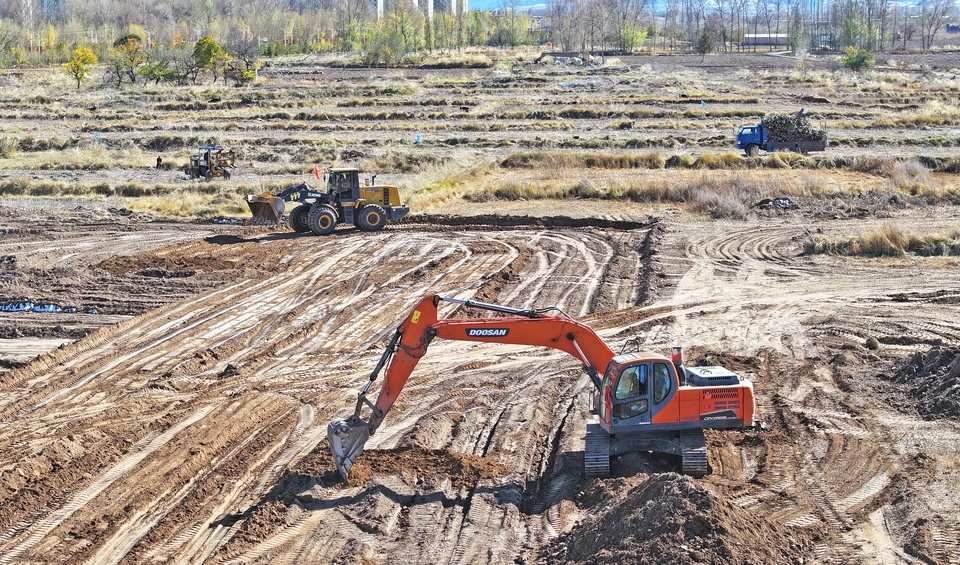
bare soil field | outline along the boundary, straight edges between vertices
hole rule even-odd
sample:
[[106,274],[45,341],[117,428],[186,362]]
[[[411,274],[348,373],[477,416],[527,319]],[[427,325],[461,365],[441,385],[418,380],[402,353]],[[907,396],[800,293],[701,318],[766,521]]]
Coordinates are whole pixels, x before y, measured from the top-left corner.
[[[960,351],[960,259],[953,257],[862,258],[804,254],[803,244],[813,232],[843,239],[890,225],[914,233],[949,232],[960,226],[960,206],[901,198],[875,203],[850,195],[837,199],[800,198],[787,210],[752,208],[743,220],[712,219],[669,204],[587,200],[447,202],[442,213],[417,212],[377,233],[341,226],[329,237],[298,234],[283,226],[176,220],[117,207],[128,200],[64,202],[4,199],[0,214],[0,305],[32,305],[0,313],[0,334],[8,344],[0,386],[0,563],[656,563],[822,563],[960,563]],[[634,453],[613,459],[610,479],[585,479],[582,466],[591,384],[576,360],[554,350],[436,340],[354,468],[350,482],[338,478],[326,441],[326,424],[348,415],[398,322],[428,293],[520,307],[556,306],[594,328],[610,346],[660,351],[682,344],[689,363],[721,364],[754,380],[763,428],[708,432],[710,473],[701,480],[678,474],[678,460]],[[113,166],[100,172],[30,170],[30,175],[97,175],[108,180],[156,172]],[[834,171],[831,183],[885,184],[868,173]],[[375,146],[370,159],[389,154]]]
[[[326,238],[240,227],[113,220],[110,233],[138,233],[109,257],[91,242],[89,217],[78,212],[56,217],[62,245],[43,254],[51,272],[60,263],[68,300],[36,291],[38,299],[85,308],[88,293],[123,321],[91,319],[101,329],[2,376],[2,494],[0,558],[3,562],[412,562],[713,562],[956,562],[960,512],[954,494],[960,474],[956,413],[929,403],[932,393],[914,378],[945,344],[957,344],[957,259],[859,260],[803,256],[798,242],[814,225],[800,214],[736,222],[609,217],[575,227],[489,218],[444,227],[441,216],[372,234],[346,229]],[[626,456],[614,461],[615,478],[585,481],[581,470],[589,383],[572,358],[540,349],[441,342],[430,351],[348,484],[338,481],[326,447],[325,424],[349,411],[386,338],[412,305],[428,292],[522,307],[556,305],[590,324],[616,348],[634,337],[654,351],[683,343],[695,360],[712,358],[755,379],[765,430],[709,433],[711,474],[701,481],[674,474],[670,459]],[[897,218],[904,226],[956,225],[960,211],[951,208],[932,219],[916,212]],[[826,232],[866,229],[879,220],[815,221]],[[5,231],[41,223],[28,215],[6,211]],[[146,273],[175,268],[193,276],[159,278]],[[32,243],[23,237],[4,246],[4,254]],[[45,324],[80,314],[45,313]],[[5,325],[31,327],[10,312]],[[940,394],[956,404],[956,390],[947,385]],[[133,300],[149,296],[166,303],[158,307]],[[17,264],[27,284],[34,266]],[[127,284],[129,296],[111,292]]]

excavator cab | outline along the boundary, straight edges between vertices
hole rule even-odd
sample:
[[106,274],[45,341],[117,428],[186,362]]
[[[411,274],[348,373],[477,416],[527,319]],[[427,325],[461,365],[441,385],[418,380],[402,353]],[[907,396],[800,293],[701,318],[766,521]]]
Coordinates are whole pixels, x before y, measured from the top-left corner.
[[604,399],[599,408],[600,420],[610,425],[614,423],[647,424],[651,423],[654,415],[669,406],[677,389],[676,366],[655,354],[634,353],[614,358],[605,372],[601,387]]

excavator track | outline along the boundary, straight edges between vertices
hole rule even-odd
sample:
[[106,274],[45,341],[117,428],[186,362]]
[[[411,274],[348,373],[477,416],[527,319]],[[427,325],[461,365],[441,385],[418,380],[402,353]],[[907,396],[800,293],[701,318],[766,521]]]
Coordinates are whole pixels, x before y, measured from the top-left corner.
[[684,474],[696,477],[702,477],[706,475],[708,471],[708,454],[703,429],[681,431],[680,440],[682,451],[682,472]]
[[586,477],[591,478],[592,477],[605,478],[610,476],[610,436],[600,425],[598,421],[596,419],[587,422],[587,429],[585,441],[584,461]]

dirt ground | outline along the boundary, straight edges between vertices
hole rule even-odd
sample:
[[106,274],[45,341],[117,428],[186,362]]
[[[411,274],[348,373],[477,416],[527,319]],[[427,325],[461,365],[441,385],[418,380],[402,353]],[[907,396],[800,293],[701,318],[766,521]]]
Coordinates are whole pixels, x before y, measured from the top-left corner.
[[[175,221],[123,208],[134,199],[4,198],[0,203],[0,546],[0,563],[512,563],[960,564],[960,260],[956,257],[849,258],[803,254],[803,243],[816,232],[837,240],[892,226],[908,233],[952,232],[960,227],[960,208],[895,192],[884,177],[846,169],[816,171],[818,183],[839,189],[832,197],[798,196],[790,210],[752,208],[744,220],[713,220],[693,215],[680,204],[590,200],[438,203],[374,234],[343,227],[327,238],[233,220]],[[277,166],[277,147],[304,144],[305,150],[280,165],[324,159],[323,143],[345,164],[423,153],[457,168],[462,150],[498,157],[524,150],[610,150],[627,142],[686,137],[696,142],[668,150],[680,154],[731,150],[723,137],[749,116],[638,119],[636,129],[622,130],[615,118],[567,119],[569,126],[526,115],[543,107],[607,105],[613,112],[632,108],[631,93],[660,98],[646,105],[682,113],[691,99],[717,97],[710,110],[786,111],[802,107],[832,117],[831,136],[854,141],[829,150],[837,156],[952,156],[956,145],[926,146],[926,138],[956,139],[953,122],[927,127],[862,127],[865,120],[917,110],[918,101],[900,94],[915,81],[945,89],[955,78],[956,54],[878,59],[905,83],[892,92],[872,85],[869,74],[809,92],[790,81],[771,83],[763,71],[796,69],[795,58],[743,54],[720,57],[635,57],[610,68],[418,71],[325,68],[310,60],[266,74],[260,104],[213,103],[220,90],[198,90],[172,106],[155,92],[72,93],[48,111],[28,95],[7,95],[9,130],[82,141],[77,159],[102,146],[153,159],[151,140],[180,135],[169,156],[209,137],[244,149],[247,161],[231,183],[287,182],[300,173]],[[710,473],[700,480],[677,474],[677,459],[634,453],[613,459],[610,479],[584,478],[584,438],[592,385],[575,359],[550,349],[435,341],[347,481],[339,479],[328,452],[326,423],[348,415],[398,322],[428,293],[523,308],[555,306],[594,328],[614,351],[637,346],[662,353],[682,344],[689,363],[724,365],[755,382],[762,428],[708,432]],[[0,180],[196,186],[177,168],[161,170],[122,163],[106,169],[43,168],[44,151],[24,150],[0,166]],[[625,180],[676,183],[729,170],[494,170],[478,183],[584,177],[608,187]],[[400,115],[368,122],[350,117],[361,94],[333,87],[356,84],[378,93],[377,108]],[[812,171],[769,170],[748,173],[768,183]],[[812,72],[836,72],[835,57],[804,59]],[[331,117],[305,125],[293,118],[300,108]],[[957,185],[956,173],[936,177],[944,191]],[[415,82],[410,100],[387,92]],[[400,185],[422,172],[396,167]],[[444,119],[429,118],[435,101],[445,101]]]
[[[423,216],[374,234],[346,228],[324,238],[253,226],[173,222],[109,211],[0,210],[4,301],[57,306],[59,312],[3,312],[2,331],[26,344],[61,337],[66,344],[28,363],[10,358],[0,384],[0,563],[667,563],[955,563],[960,561],[960,428],[957,423],[960,314],[956,258],[857,259],[802,255],[802,240],[814,230],[836,237],[863,232],[893,220],[809,217],[801,210],[728,221],[598,214],[594,219]],[[651,351],[683,344],[689,360],[721,364],[754,379],[764,429],[708,433],[711,473],[699,480],[676,474],[676,460],[634,453],[614,460],[612,479],[584,479],[583,442],[591,386],[574,359],[548,349],[436,341],[345,484],[336,478],[324,431],[329,420],[348,415],[395,325],[423,295],[434,293],[522,307],[556,305],[595,328],[615,351],[636,337]],[[901,210],[892,218],[906,231],[949,230],[960,222],[960,208]]]

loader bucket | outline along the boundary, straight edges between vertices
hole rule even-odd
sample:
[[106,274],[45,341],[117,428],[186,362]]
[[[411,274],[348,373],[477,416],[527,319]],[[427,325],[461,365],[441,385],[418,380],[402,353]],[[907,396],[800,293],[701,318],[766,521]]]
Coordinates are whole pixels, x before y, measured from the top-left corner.
[[328,439],[336,467],[340,474],[346,481],[349,477],[349,472],[357,458],[363,450],[364,446],[370,435],[370,428],[366,423],[356,418],[352,418],[348,420],[334,420],[328,426]]
[[265,193],[260,195],[246,195],[246,201],[251,212],[254,218],[269,222],[279,222],[282,217],[285,208],[283,199],[274,197],[269,193]]

